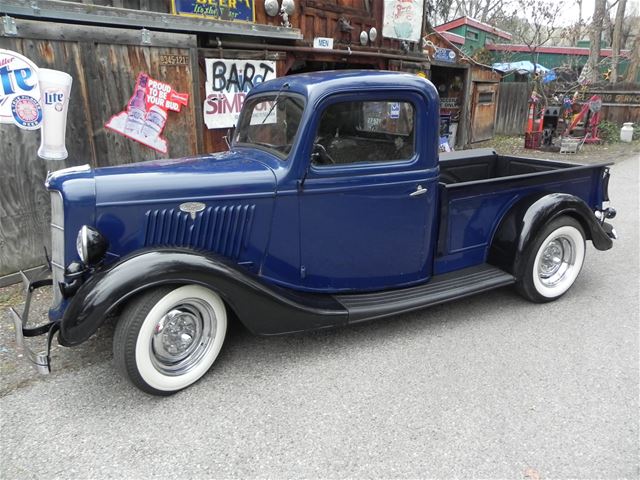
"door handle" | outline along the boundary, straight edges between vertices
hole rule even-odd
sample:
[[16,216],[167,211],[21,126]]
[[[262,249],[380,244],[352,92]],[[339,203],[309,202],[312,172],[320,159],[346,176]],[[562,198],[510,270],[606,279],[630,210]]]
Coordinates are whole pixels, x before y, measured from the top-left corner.
[[422,195],[427,193],[427,189],[422,187],[422,185],[418,185],[416,190],[409,195],[412,197],[414,197]]

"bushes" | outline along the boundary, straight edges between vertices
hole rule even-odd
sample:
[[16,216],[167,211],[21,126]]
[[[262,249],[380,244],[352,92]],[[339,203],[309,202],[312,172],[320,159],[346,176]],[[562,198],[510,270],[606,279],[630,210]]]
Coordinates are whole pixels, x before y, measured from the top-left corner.
[[620,128],[617,124],[606,120],[602,120],[599,124],[598,129],[598,135],[604,143],[612,143],[620,141]]
[[[612,122],[605,120],[600,122],[598,129],[598,136],[602,139],[603,143],[614,143],[620,141],[620,131],[622,126]],[[632,140],[635,141],[640,140],[640,122],[635,122],[633,125],[634,130]]]

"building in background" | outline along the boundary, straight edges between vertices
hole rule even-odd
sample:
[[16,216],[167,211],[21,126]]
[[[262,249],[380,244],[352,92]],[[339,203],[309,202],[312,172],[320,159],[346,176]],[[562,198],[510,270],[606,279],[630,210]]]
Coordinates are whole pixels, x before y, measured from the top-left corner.
[[435,30],[441,33],[450,41],[458,45],[461,50],[468,55],[473,55],[479,50],[496,43],[508,43],[513,39],[510,33],[469,17],[464,16],[443,24],[436,26]]
[[[576,46],[536,46],[533,58],[531,50],[528,45],[514,43],[513,34],[469,17],[461,17],[433,28],[442,34],[444,38],[456,45],[461,51],[482,63],[489,65],[496,63],[510,63],[524,61],[529,61],[540,64],[547,68],[555,71],[559,80],[569,82],[576,81],[589,57],[589,40],[579,40]],[[601,51],[601,65],[600,69],[604,78],[608,70],[612,53],[611,49],[603,43]],[[621,50],[618,74],[623,78],[629,66],[630,50]],[[515,73],[504,76],[504,81],[527,81],[528,76]],[[640,77],[635,80],[640,82]]]

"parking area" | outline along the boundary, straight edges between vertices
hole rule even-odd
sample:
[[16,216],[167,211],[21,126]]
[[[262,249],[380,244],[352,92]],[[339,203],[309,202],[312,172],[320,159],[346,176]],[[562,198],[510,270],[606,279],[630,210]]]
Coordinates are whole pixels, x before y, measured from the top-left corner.
[[[111,327],[107,327],[88,343],[76,349],[57,348],[53,355],[54,373],[42,378],[16,359],[9,316],[3,307],[0,317],[1,400],[0,478],[345,478],[470,477],[507,478],[637,478],[639,438],[639,162],[635,152],[618,161],[612,169],[611,198],[619,213],[614,223],[620,235],[611,251],[599,252],[589,245],[584,268],[574,287],[559,301],[542,305],[529,304],[508,288],[422,311],[354,327],[286,337],[260,338],[234,327],[216,364],[199,383],[169,398],[153,398],[138,391],[116,374],[111,357]],[[2,289],[2,307],[19,304],[18,287]],[[39,316],[46,311],[48,298],[45,292],[36,302]]]

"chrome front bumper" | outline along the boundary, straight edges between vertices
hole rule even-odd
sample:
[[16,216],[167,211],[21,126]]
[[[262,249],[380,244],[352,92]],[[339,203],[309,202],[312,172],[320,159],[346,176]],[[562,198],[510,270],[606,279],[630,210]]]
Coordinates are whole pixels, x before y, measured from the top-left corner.
[[[30,362],[32,362],[38,372],[42,374],[50,374],[50,354],[51,344],[53,337],[59,328],[59,322],[50,322],[34,327],[28,327],[28,321],[31,299],[34,291],[42,287],[52,285],[52,279],[47,279],[30,281],[25,274],[21,271],[22,280],[25,288],[25,303],[22,315],[18,314],[13,307],[9,308],[15,327],[16,340],[18,352],[26,356]],[[24,343],[24,338],[37,336],[48,334],[46,351],[41,353],[35,353]]]

